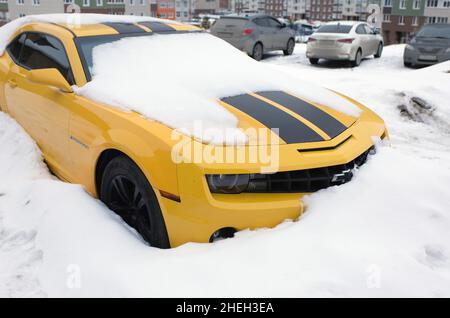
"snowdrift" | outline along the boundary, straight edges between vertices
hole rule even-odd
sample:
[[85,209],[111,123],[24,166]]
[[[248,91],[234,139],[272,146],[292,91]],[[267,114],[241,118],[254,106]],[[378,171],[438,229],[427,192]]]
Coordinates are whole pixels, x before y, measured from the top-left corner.
[[449,79],[434,71],[425,77],[421,71],[402,69],[400,47],[386,48],[386,59],[365,61],[360,69],[310,67],[303,59],[303,47],[299,47],[295,56],[287,60],[275,58],[267,62],[271,67],[326,84],[330,88],[339,89],[375,108],[387,120],[392,136],[393,147],[378,146],[378,154],[359,170],[351,183],[318,192],[307,198],[308,212],[297,222],[287,222],[272,230],[245,231],[237,234],[236,238],[210,244],[188,244],[174,250],[160,251],[145,245],[138,235],[99,202],[88,195],[78,186],[61,183],[49,174],[35,145],[20,127],[6,115],[0,114],[0,280],[0,296],[52,296],[75,297],[87,296],[222,297],[315,297],[336,297],[349,296],[382,297],[403,296],[450,297],[450,135],[438,125],[413,120],[401,114],[397,106],[405,101],[401,95],[414,79],[414,90],[410,93],[432,103],[436,112],[448,116]]

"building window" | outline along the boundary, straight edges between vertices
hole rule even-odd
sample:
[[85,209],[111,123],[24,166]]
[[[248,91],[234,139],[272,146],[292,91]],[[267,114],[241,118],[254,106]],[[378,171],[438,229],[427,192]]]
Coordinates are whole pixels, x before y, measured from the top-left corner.
[[404,25],[405,23],[405,16],[399,16],[399,20],[398,24],[400,25]]
[[414,26],[417,26],[418,24],[418,17],[417,16],[413,16],[412,19],[412,23],[410,23]]
[[437,0],[427,0],[427,7],[436,7],[438,6],[438,2],[440,1]]
[[420,9],[421,3],[421,1],[419,0],[414,0],[413,7],[413,9],[417,10]]
[[406,9],[406,0],[400,0],[400,9]]
[[392,7],[392,0],[384,0],[384,6],[387,7]]
[[391,20],[391,15],[389,14],[384,14],[383,17],[383,22],[389,23]]

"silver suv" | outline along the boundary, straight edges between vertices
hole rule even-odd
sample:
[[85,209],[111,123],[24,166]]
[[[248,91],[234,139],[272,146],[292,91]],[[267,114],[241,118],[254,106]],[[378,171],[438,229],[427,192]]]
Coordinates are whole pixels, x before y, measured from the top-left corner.
[[272,17],[267,15],[254,15],[252,16],[228,16],[222,17],[211,27],[211,34],[212,34],[228,42],[240,50],[244,51],[258,61],[262,59],[264,53],[278,50],[282,50],[285,55],[291,55],[295,47],[295,32],[284,24]]

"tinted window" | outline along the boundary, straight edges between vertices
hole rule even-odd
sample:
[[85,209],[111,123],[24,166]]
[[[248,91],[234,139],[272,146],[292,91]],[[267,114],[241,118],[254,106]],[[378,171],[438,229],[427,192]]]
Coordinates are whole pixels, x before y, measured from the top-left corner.
[[367,34],[375,34],[373,29],[367,25],[364,26]]
[[319,33],[349,33],[352,28],[352,26],[350,25],[333,24],[331,24],[333,25],[325,25],[320,27],[316,32]]
[[259,26],[266,27],[270,26],[269,25],[267,19],[261,18],[257,18],[252,21]]
[[356,29],[356,33],[359,34],[366,34],[366,30],[364,26],[365,25],[359,25]]
[[280,27],[281,25],[282,24],[278,21],[272,18],[267,18],[269,26],[272,27]]
[[247,19],[235,18],[220,18],[214,25],[215,28],[219,27],[223,28],[232,27],[243,27],[248,21]]
[[22,34],[13,41],[8,47],[8,51],[11,57],[16,61],[20,60],[19,59],[23,43],[26,36],[25,34]]
[[424,27],[418,32],[417,37],[427,37],[442,38],[446,38],[450,39],[450,25],[428,25]]
[[61,74],[65,77],[69,84],[73,85],[74,83],[69,61],[62,43],[54,37],[44,34],[32,33],[28,33],[23,47],[19,62],[30,69],[38,69],[55,68],[59,70]]

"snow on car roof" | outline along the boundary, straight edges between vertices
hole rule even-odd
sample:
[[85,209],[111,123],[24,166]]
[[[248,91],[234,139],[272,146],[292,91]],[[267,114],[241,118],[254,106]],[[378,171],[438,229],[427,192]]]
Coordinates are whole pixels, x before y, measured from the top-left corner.
[[16,19],[0,27],[0,56],[4,54],[7,45],[10,39],[16,30],[27,24],[34,23],[51,23],[62,24],[66,26],[69,26],[74,29],[80,26],[104,23],[128,23],[151,22],[158,22],[166,24],[179,25],[184,25],[179,22],[175,21],[149,17],[118,15],[94,14],[45,14],[43,15],[30,15]]
[[325,24],[328,25],[335,25],[339,24],[342,25],[350,25],[352,26],[357,24],[364,23],[360,21],[348,21],[344,20],[342,21],[332,21]]

